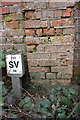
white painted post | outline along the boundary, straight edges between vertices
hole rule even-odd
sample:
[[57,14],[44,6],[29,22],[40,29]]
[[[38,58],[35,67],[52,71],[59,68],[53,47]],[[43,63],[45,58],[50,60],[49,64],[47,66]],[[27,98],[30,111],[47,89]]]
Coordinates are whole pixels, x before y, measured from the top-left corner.
[[12,81],[13,91],[16,98],[21,98],[22,94],[22,89],[21,91],[22,84],[21,80],[19,78],[23,76],[25,72],[24,68],[24,64],[23,55],[21,54],[13,54],[15,55],[11,54],[7,54],[9,55],[6,55],[6,61],[7,67],[7,71],[8,77],[9,75],[12,79]]

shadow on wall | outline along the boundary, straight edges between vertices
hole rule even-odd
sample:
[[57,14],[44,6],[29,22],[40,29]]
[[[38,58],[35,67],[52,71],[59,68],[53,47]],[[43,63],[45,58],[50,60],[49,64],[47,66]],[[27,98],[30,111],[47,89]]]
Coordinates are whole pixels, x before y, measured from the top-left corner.
[[76,83],[76,84],[80,85],[80,17],[79,19],[80,15],[80,2],[79,2],[75,4],[75,16],[74,16],[76,20],[74,21],[76,21],[75,24],[75,28],[76,32],[75,30],[75,36],[74,49],[73,63],[73,74],[72,83]]

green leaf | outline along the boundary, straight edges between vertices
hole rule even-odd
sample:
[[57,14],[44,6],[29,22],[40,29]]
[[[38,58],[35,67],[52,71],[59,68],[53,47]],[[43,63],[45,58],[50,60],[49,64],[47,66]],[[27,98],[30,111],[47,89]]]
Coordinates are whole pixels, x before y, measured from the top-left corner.
[[29,102],[23,106],[23,109],[27,111],[30,111],[32,107],[32,104],[33,103]]
[[30,97],[27,97],[23,100],[27,103],[30,102]]
[[79,102],[76,107],[74,111],[75,113],[80,115],[80,102]]
[[63,113],[58,113],[57,118],[61,118],[62,119],[68,117]]
[[39,99],[35,104],[32,110],[34,111],[32,112],[36,112],[36,113],[40,111],[40,107],[41,101],[43,99]]
[[50,97],[51,102],[55,102],[56,98],[56,95],[54,95],[50,94],[49,99]]
[[0,61],[0,68],[4,68],[6,65],[4,61]]
[[42,107],[40,111],[39,112],[45,115],[49,116],[53,115],[49,112],[48,112],[47,108]]
[[7,94],[7,90],[3,85],[2,90],[2,95],[3,95]]
[[70,94],[70,91],[68,90],[64,90],[63,93],[66,97],[67,96]]
[[22,107],[23,106],[25,102],[24,99],[19,102],[19,106]]
[[55,90],[59,91],[63,88],[60,86],[59,86],[55,88],[57,89]]
[[46,108],[49,107],[50,107],[51,103],[51,102],[46,98],[42,100],[41,105]]
[[69,89],[69,90],[71,94],[75,94],[77,92],[72,88]]
[[63,105],[67,105],[68,103],[68,99],[66,97],[62,97],[60,100],[60,101]]

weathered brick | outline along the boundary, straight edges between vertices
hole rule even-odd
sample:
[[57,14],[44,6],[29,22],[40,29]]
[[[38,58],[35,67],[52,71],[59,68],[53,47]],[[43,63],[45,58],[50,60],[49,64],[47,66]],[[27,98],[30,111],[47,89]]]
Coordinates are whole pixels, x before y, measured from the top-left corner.
[[22,9],[21,4],[17,4],[13,6],[9,6],[8,8],[9,8],[10,13],[17,13],[22,11]]
[[50,53],[44,53],[46,52],[42,53],[27,53],[27,58],[30,59],[40,59],[38,60],[50,59]]
[[73,6],[74,4],[74,2],[54,2],[51,0],[49,2],[49,8],[60,8],[69,6]]
[[37,46],[38,45],[29,45],[31,46],[26,46],[27,50],[27,52],[34,52],[36,50]]
[[19,24],[18,21],[14,21],[5,23],[6,25],[6,27],[11,28],[19,28]]
[[11,29],[10,33],[11,33],[12,36],[24,36],[24,34],[25,34],[23,29]]
[[26,37],[26,43],[27,45],[32,44],[39,44],[40,42],[39,37],[27,36]]
[[35,16],[34,11],[29,11],[25,13],[25,18],[28,19],[35,19]]
[[68,29],[63,29],[63,34],[66,34],[64,35],[69,34],[74,34],[75,31],[74,28],[66,28]]
[[62,10],[56,10],[55,12],[54,10],[55,17],[62,17]]
[[67,9],[63,11],[63,16],[68,16],[66,17],[71,16],[72,8],[67,8]]
[[66,53],[62,52],[64,53],[52,53],[51,55],[51,59],[68,59],[73,60],[73,54],[72,53],[68,53],[64,52]]
[[43,33],[44,37],[46,34],[47,36],[50,35],[54,35],[54,28],[50,28],[50,29],[45,28],[44,30],[43,28]]
[[65,26],[75,25],[74,24],[74,18],[68,18],[60,20],[62,21],[62,25]]
[[20,20],[24,19],[23,18],[23,15],[19,13],[20,14],[15,14],[5,15],[4,20],[7,21]]
[[41,11],[36,11],[35,13],[34,11],[35,19],[41,19],[42,17]]
[[10,30],[2,30],[2,35],[3,37],[7,37],[12,35]]
[[62,20],[60,19],[58,20],[50,20],[51,27],[55,27],[62,26]]
[[41,44],[40,43],[37,47],[37,52],[45,52],[44,48],[46,48]]
[[52,79],[56,78],[56,73],[46,73],[46,78],[48,79]]
[[3,17],[4,16],[0,15],[0,21],[3,21]]
[[45,78],[45,72],[30,72],[30,78],[33,80],[44,80]]
[[18,2],[2,2],[2,4],[1,2],[2,6],[10,6],[16,4],[18,4]]
[[61,67],[51,67],[51,72],[55,72],[68,73],[72,73],[73,68],[71,67],[63,66],[59,66]]
[[49,67],[30,67],[29,70],[29,72],[49,72]]
[[71,79],[72,78],[72,74],[66,73],[67,74],[62,74],[62,78],[65,79]]
[[37,36],[42,36],[42,29],[36,29],[36,32]]
[[35,36],[35,30],[33,29],[26,29],[25,32],[26,36]]
[[56,46],[52,45],[46,45],[45,48],[45,52],[55,52],[56,50]]
[[53,18],[54,16],[54,12],[51,10],[43,10],[42,13],[42,18]]
[[55,32],[56,35],[62,35],[63,32],[62,29],[56,29]]
[[45,44],[49,43],[48,38],[49,37],[40,37],[40,44]]
[[62,43],[73,43],[74,41],[74,34],[73,36],[69,35],[64,35],[66,36],[60,35],[62,36],[58,36],[50,37],[51,43],[59,43],[57,44]]
[[24,22],[25,29],[26,28],[34,28],[47,27],[47,21],[33,20],[35,21],[28,20]]
[[0,14],[5,14],[9,13],[9,11],[8,7],[0,7]]

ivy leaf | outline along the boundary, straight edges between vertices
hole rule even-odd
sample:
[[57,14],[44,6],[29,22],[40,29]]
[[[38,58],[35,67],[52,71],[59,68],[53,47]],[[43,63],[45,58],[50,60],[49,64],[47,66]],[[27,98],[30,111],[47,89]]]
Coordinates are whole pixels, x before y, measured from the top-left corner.
[[51,103],[47,98],[46,98],[42,100],[41,105],[45,108],[50,107]]
[[80,102],[79,102],[76,107],[74,111],[76,113],[80,115]]
[[52,101],[50,102],[55,102],[56,99],[56,95],[54,95],[50,94],[49,99]]
[[7,91],[5,87],[2,87],[2,95],[8,94],[7,93]]
[[57,118],[58,118],[62,119],[68,117],[63,113],[58,113]]
[[30,102],[30,97],[27,97],[23,100],[27,103]]
[[29,102],[23,106],[23,109],[27,111],[30,111],[32,107],[32,104],[33,103]]
[[66,97],[62,97],[60,100],[60,101],[63,105],[67,105],[68,103],[68,99]]
[[76,92],[74,89],[70,88],[69,90],[71,94],[75,94]]
[[51,116],[52,114],[49,112],[48,112],[47,108],[42,107],[40,111],[39,112],[47,116]]
[[64,90],[63,93],[66,97],[67,96],[70,94],[70,91],[68,90]]
[[60,86],[59,86],[55,88],[57,89],[55,90],[59,91],[63,88]]

